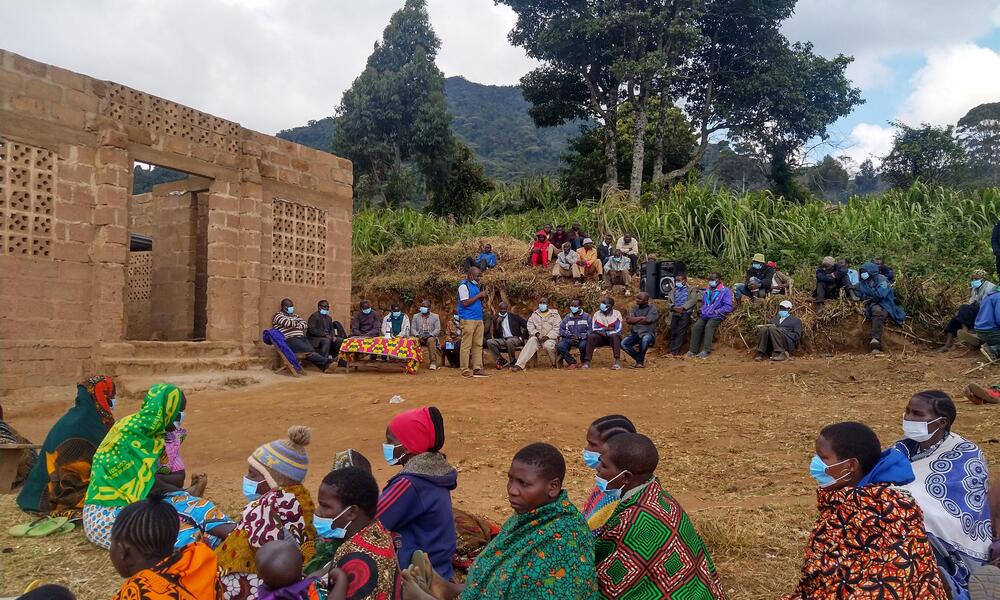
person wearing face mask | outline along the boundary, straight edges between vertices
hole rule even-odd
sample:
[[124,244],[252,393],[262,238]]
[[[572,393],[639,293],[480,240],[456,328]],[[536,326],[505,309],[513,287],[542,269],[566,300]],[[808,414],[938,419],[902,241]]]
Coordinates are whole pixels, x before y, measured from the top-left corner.
[[463,376],[482,378],[487,377],[482,368],[483,358],[484,325],[483,318],[483,301],[487,296],[480,286],[481,271],[477,268],[473,267],[468,270],[466,279],[460,282],[458,289],[457,311],[461,319],[461,326],[463,333],[462,343],[459,354],[461,367]]
[[400,304],[394,302],[390,308],[390,313],[383,319],[381,327],[381,335],[387,339],[391,339],[410,336],[410,319],[402,312]]
[[[606,446],[609,439],[622,433],[635,433],[636,429],[634,424],[624,415],[615,414],[602,417],[594,421],[587,430],[586,437],[586,443],[582,455],[583,462],[589,469],[595,469],[599,466],[601,456],[606,450]],[[619,499],[606,493],[605,489],[595,485],[583,506],[581,512],[587,520],[589,528],[593,531],[604,525],[613,513]]]
[[557,255],[551,272],[553,285],[559,282],[560,277],[571,278],[578,283],[582,275],[579,264],[579,254],[573,250],[570,242],[565,242],[560,246],[561,250]]
[[913,471],[907,458],[897,448],[882,452],[878,436],[863,423],[844,422],[827,426],[818,435],[809,472],[817,484],[818,519],[808,540],[800,580],[794,591],[784,596],[785,600],[809,600],[817,598],[855,598],[863,589],[863,598],[892,598],[900,600],[946,600],[948,596],[936,565],[933,552],[924,529],[924,516],[920,507],[909,493],[898,488],[914,481]]
[[[635,433],[623,433],[608,440],[596,470],[598,486],[605,488],[607,494],[620,499],[609,522],[595,532],[595,562],[601,596],[605,598],[621,598],[635,596],[667,598],[686,596],[697,588],[699,598],[725,599],[725,592],[705,544],[693,527],[690,519],[678,502],[664,489],[654,473],[660,459],[656,447],[648,437]],[[662,569],[667,558],[675,565],[672,569]],[[645,535],[634,535],[640,528]],[[621,564],[630,565],[623,572]]]
[[371,338],[379,336],[382,319],[381,314],[373,308],[370,302],[366,299],[362,299],[359,305],[359,310],[353,315],[350,326],[351,330],[351,337],[357,337]]
[[968,597],[970,576],[991,558],[991,545],[995,557],[1000,551],[1000,542],[994,545],[997,515],[991,515],[989,501],[989,470],[985,455],[979,447],[951,430],[957,415],[955,403],[944,391],[928,390],[915,394],[907,403],[902,424],[903,438],[894,447],[908,458],[916,479],[904,487],[914,498],[924,513],[924,525],[933,546],[939,567],[954,598]]
[[592,317],[582,309],[582,301],[578,298],[571,301],[570,309],[559,325],[559,341],[556,348],[559,355],[566,363],[570,369],[578,369],[579,365],[576,358],[572,357],[572,349],[576,348],[580,354],[581,362],[586,352],[586,342],[592,327]]
[[[764,254],[758,253],[753,256],[751,266],[748,268],[744,282],[738,283],[733,287],[734,300],[738,303],[743,296],[753,299],[765,297],[771,293],[773,278],[775,272],[773,268],[766,262]],[[751,285],[752,280],[755,280],[753,285]]]
[[223,595],[226,600],[237,598],[248,600],[259,600],[262,582],[257,570],[256,553],[266,543],[280,539],[292,540],[299,548],[306,563],[311,559],[315,551],[314,543],[316,534],[313,523],[314,502],[310,493],[303,485],[309,461],[306,449],[311,437],[309,428],[297,425],[289,428],[286,439],[274,440],[259,447],[247,458],[248,468],[243,480],[243,494],[248,501],[236,528],[216,549]]
[[[320,300],[317,305],[317,310],[308,318],[307,336],[309,341],[317,352],[332,359],[337,359],[341,346],[347,337],[347,332],[342,324],[331,317],[331,308],[328,300]],[[346,366],[342,360],[340,366]]]
[[[336,544],[336,549],[327,569],[338,569],[350,572],[350,589],[356,591],[350,596],[350,600],[371,600],[396,598],[400,574],[399,564],[396,559],[396,551],[391,535],[376,518],[379,495],[378,485],[370,472],[358,467],[347,467],[332,471],[324,477],[318,492],[316,509],[313,521],[319,540],[316,545],[327,543]],[[328,599],[339,598],[334,593]]]
[[630,311],[626,321],[630,326],[630,333],[622,342],[622,348],[635,362],[634,368],[645,368],[645,358],[648,348],[654,345],[659,312],[655,306],[651,304],[649,294],[641,291],[636,297],[636,304]]
[[324,353],[317,352],[307,337],[308,323],[295,313],[294,304],[291,299],[286,298],[281,301],[281,309],[272,317],[272,328],[282,334],[289,349],[296,354],[305,354],[308,361],[312,363],[322,371],[326,370],[333,361],[328,352]]
[[605,285],[613,290],[615,285],[622,285],[626,296],[630,295],[631,271],[631,261],[621,250],[617,248],[613,250],[612,254],[606,261],[604,268],[604,279]]
[[639,244],[637,239],[629,233],[625,233],[617,242],[615,246],[616,250],[620,250],[623,256],[629,259],[630,263],[630,274],[633,275],[637,272],[639,256]]
[[549,357],[551,367],[556,368],[557,352],[556,348],[561,322],[561,318],[558,311],[549,306],[547,297],[541,297],[536,309],[529,318],[527,323],[528,337],[515,365],[511,368],[512,372],[524,371],[529,361],[534,358],[539,349],[544,349]]
[[817,285],[813,294],[815,304],[822,304],[829,300],[836,300],[840,298],[842,290],[853,290],[853,285],[850,278],[848,268],[842,264],[838,265],[836,259],[832,256],[827,256],[822,259],[821,265],[816,269],[816,277]]
[[77,385],[75,405],[54,424],[47,434],[40,450],[41,460],[34,461],[17,499],[18,508],[27,512],[80,518],[91,475],[91,465],[94,455],[107,433],[115,423],[113,413],[117,401],[115,383],[107,375],[97,375]]
[[612,346],[614,362],[611,368],[616,371],[621,369],[620,357],[621,351],[621,333],[623,326],[623,319],[621,313],[614,309],[614,299],[606,296],[601,302],[599,309],[592,317],[592,327],[587,339],[587,345],[582,368],[589,369],[593,358],[594,351],[599,347]]
[[860,273],[861,280],[857,289],[858,296],[865,304],[866,319],[871,322],[871,337],[869,345],[872,354],[881,354],[883,347],[882,343],[884,327],[887,320],[892,320],[895,324],[902,325],[907,317],[904,309],[896,303],[893,289],[889,280],[883,275],[879,273],[879,267],[871,262],[866,262],[861,266]]
[[[527,323],[522,317],[509,311],[509,305],[505,302],[500,302],[497,314],[492,322],[491,331],[491,337],[486,343],[488,349],[496,359],[496,369],[500,370],[507,366],[516,362],[516,352],[524,346],[524,342],[528,338]],[[509,359],[504,356],[505,351]]]
[[767,324],[759,326],[757,354],[754,361],[761,362],[770,356],[771,361],[784,361],[795,350],[803,335],[804,330],[801,320],[792,314],[793,304],[787,300],[780,302],[777,316]]
[[699,294],[697,290],[693,291],[689,288],[686,274],[677,274],[675,278],[675,284],[670,293],[669,300],[671,318],[670,323],[669,356],[676,357],[682,356],[682,350],[691,322],[692,312],[699,302]]
[[707,358],[711,353],[715,334],[718,328],[724,320],[734,309],[731,290],[725,286],[718,271],[709,274],[708,287],[700,292],[702,307],[699,314],[699,318],[692,329],[691,341],[687,357]]
[[386,529],[399,536],[400,544],[397,554],[399,565],[403,568],[410,566],[414,552],[420,549],[429,555],[435,571],[448,580],[452,579],[454,572],[452,561],[457,547],[457,541],[451,494],[457,487],[458,472],[441,452],[445,442],[444,418],[436,407],[422,407],[397,414],[387,425],[383,456],[388,464],[402,466],[401,472],[390,479],[380,495],[375,516]]
[[983,300],[997,289],[996,285],[988,280],[986,270],[979,269],[973,272],[969,282],[970,292],[969,301],[959,307],[957,314],[947,323],[944,329],[946,336],[945,344],[937,351],[946,353],[954,344],[957,334],[964,329],[973,330],[976,318]]
[[429,365],[430,370],[436,370],[439,365],[438,357],[439,345],[439,339],[441,332],[441,324],[439,316],[431,310],[431,303],[429,299],[424,299],[421,303],[419,310],[410,320],[410,332],[413,337],[417,338],[421,346],[427,348]]
[[515,513],[503,525],[499,533],[475,559],[464,584],[452,583],[434,570],[423,553],[415,553],[412,567],[403,572],[404,586],[403,597],[408,600],[443,600],[480,598],[514,600],[534,600],[540,598],[594,600],[598,597],[597,579],[594,567],[594,540],[583,518],[562,488],[566,472],[565,461],[558,449],[548,444],[534,442],[515,453],[508,472],[508,500]]

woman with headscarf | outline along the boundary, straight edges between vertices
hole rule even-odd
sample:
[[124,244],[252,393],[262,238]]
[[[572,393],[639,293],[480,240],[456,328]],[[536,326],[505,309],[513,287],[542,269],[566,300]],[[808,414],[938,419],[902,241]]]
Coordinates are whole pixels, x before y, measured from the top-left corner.
[[261,592],[262,581],[257,573],[256,552],[266,543],[280,539],[290,539],[299,547],[306,565],[314,557],[316,533],[313,524],[315,506],[312,496],[303,484],[308,468],[308,456],[304,447],[310,443],[310,430],[303,426],[291,426],[286,439],[272,441],[257,448],[248,458],[248,471],[243,480],[243,494],[249,501],[236,528],[216,550],[219,566],[219,571],[225,599],[256,600]]
[[[90,482],[83,507],[83,519],[84,531],[91,542],[106,549],[110,547],[112,526],[125,506],[144,499],[156,488],[157,493],[168,491],[158,479],[158,468],[163,455],[166,432],[171,426],[178,427],[183,420],[186,400],[182,390],[170,384],[156,384],[149,389],[139,411],[118,421],[107,434],[93,457]],[[181,535],[175,540],[178,548],[197,540],[214,543],[229,534],[233,523],[209,501],[184,492],[168,500],[179,514]]]
[[952,599],[969,599],[968,585],[972,572],[988,561],[994,534],[988,500],[989,472],[985,455],[978,446],[951,430],[957,415],[954,401],[944,391],[928,390],[914,395],[907,404],[903,422],[903,438],[894,447],[908,458],[915,477],[914,481],[903,486],[913,497],[923,511],[925,527],[945,582],[950,588]]
[[[0,493],[7,493],[16,489],[24,483],[34,468],[38,461],[38,456],[34,450],[27,448],[19,450],[19,458],[11,488],[8,490],[0,490]],[[5,445],[31,445],[30,441],[22,436],[10,425],[4,421],[3,409],[0,405],[0,444]]]
[[450,580],[454,574],[452,561],[457,547],[451,492],[457,487],[457,471],[440,451],[445,441],[444,422],[440,411],[434,407],[424,407],[401,413],[391,420],[386,431],[386,442],[383,446],[384,458],[389,465],[402,465],[402,472],[390,479],[379,499],[376,517],[386,529],[399,535],[401,543],[397,554],[401,568],[409,567],[414,551],[421,550],[427,553],[434,568],[443,577]]
[[99,375],[77,385],[76,404],[54,424],[47,435],[42,446],[40,459],[36,462],[17,500],[18,505],[23,511],[76,518],[81,516],[85,498],[91,477],[91,463],[98,448],[115,421],[112,413],[116,402],[116,389],[111,377]]
[[795,589],[785,600],[818,600],[851,598],[856,600],[892,598],[896,600],[947,600],[948,596],[940,576],[924,527],[924,517],[920,507],[910,494],[898,488],[914,481],[913,472],[906,457],[895,448],[882,452],[878,436],[862,423],[846,422],[826,426],[815,441],[816,452],[810,465],[810,473],[819,485],[817,492],[819,516],[807,543],[800,580]]

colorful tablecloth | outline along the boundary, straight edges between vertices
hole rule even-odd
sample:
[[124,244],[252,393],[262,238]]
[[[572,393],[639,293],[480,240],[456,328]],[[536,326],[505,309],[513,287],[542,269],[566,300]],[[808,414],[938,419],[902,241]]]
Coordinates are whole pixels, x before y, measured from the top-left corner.
[[384,356],[391,359],[405,362],[406,372],[410,374],[416,374],[423,357],[423,351],[418,338],[412,338],[408,337],[388,339],[383,337],[369,338],[356,337],[346,339],[339,350],[342,356],[347,355],[347,361],[358,362],[358,355],[364,354],[378,356]]

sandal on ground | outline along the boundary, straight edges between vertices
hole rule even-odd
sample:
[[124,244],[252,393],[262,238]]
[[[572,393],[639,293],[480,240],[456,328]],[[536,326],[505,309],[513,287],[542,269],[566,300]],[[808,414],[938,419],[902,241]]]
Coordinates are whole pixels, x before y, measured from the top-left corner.
[[43,537],[57,533],[61,533],[74,530],[75,525],[69,523],[69,519],[65,517],[52,517],[46,516],[31,523],[14,526],[7,531],[13,537]]

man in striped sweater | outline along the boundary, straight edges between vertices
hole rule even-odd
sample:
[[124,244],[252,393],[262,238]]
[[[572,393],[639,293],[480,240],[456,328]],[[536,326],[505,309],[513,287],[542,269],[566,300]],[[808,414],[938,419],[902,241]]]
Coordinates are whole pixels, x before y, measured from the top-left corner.
[[306,336],[308,328],[307,322],[295,313],[294,304],[291,299],[286,298],[281,301],[281,308],[272,319],[272,328],[282,333],[289,348],[297,354],[308,353],[307,360],[317,366],[320,370],[325,371],[333,360],[328,356],[316,352]]

